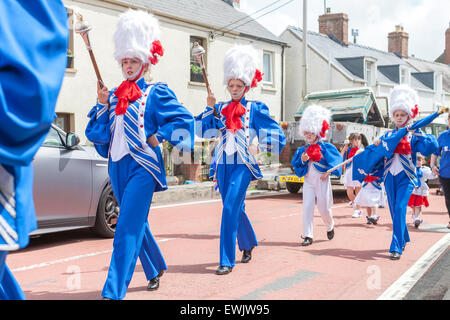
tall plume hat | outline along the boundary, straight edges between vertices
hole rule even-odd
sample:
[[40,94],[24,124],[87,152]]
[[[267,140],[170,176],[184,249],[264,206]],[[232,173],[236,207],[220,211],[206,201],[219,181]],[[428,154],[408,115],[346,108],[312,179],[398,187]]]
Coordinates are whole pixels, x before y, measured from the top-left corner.
[[406,112],[412,120],[418,113],[418,96],[416,91],[406,85],[399,85],[394,87],[390,94],[389,103],[389,115],[392,119],[394,112],[400,110]]
[[116,30],[114,34],[114,41],[115,47],[114,58],[118,61],[119,65],[124,58],[137,58],[144,63],[149,63],[156,64],[158,61],[158,57],[163,55],[164,51],[159,39],[160,39],[160,32],[159,21],[153,14],[140,10],[129,9],[125,12],[120,14]]
[[259,81],[261,81],[263,75],[259,69],[258,71],[258,52],[250,45],[236,45],[226,52],[224,62],[224,84],[227,85],[231,79],[238,79],[244,82],[245,86],[256,87]]
[[305,109],[301,118],[299,127],[302,135],[306,132],[310,132],[315,134],[320,138],[325,138],[326,132],[330,129],[331,113],[328,109],[316,104],[312,104]]

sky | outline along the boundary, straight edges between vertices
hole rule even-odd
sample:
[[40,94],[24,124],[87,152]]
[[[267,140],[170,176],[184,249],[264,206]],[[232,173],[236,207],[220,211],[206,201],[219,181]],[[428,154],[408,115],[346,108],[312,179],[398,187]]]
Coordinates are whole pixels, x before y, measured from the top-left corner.
[[[316,0],[307,0],[307,30],[318,32],[318,17],[324,13],[324,3],[331,9],[331,13],[347,13],[349,20],[349,41],[353,42],[352,29],[358,29],[357,43],[374,48],[387,51],[388,41],[387,36],[389,32],[395,31],[395,26],[401,24],[409,35],[409,55],[432,62],[445,51],[445,31],[449,28],[450,18],[450,0],[444,0]],[[303,0],[280,0],[275,4],[255,14],[256,11],[269,5],[278,0],[240,0],[240,10],[250,15],[275,35],[280,35],[288,25],[303,27]],[[286,3],[286,5],[262,17],[262,15]]]

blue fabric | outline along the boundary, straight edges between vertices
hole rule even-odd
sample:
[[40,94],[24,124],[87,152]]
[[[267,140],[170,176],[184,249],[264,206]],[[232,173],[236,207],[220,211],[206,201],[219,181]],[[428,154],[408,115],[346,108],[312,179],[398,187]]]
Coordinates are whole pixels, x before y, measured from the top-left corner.
[[53,121],[56,102],[65,71],[66,63],[66,50],[68,41],[67,14],[61,1],[34,0],[30,1],[2,0],[0,4],[0,135],[0,163],[11,165],[28,165],[42,143]]
[[[381,142],[378,146],[370,145],[361,153],[357,154],[353,159],[353,179],[362,182],[369,172],[371,172],[378,162],[383,161],[386,159],[391,159],[398,144],[408,132],[406,127],[403,128],[391,130],[385,133],[381,138]],[[416,122],[408,128],[415,131],[411,140],[412,158],[414,168],[416,164],[416,153],[419,152],[426,156],[428,156],[438,148],[436,138],[432,135],[423,133],[420,129],[430,123],[440,115],[436,112]]]
[[[256,136],[258,139],[259,147],[262,151],[266,151],[277,154],[280,154],[286,142],[285,136],[279,125],[270,115],[269,108],[264,103],[257,101],[247,101],[245,97],[241,98],[241,103],[245,108],[249,102],[251,104],[249,118],[249,126],[238,131],[236,135],[242,135],[242,139],[238,139],[237,143],[241,143],[245,153],[241,155],[241,163],[246,163],[250,168],[253,176],[252,180],[263,178],[259,167],[251,156],[247,154],[247,146],[242,145],[241,141],[252,141]],[[225,142],[226,127],[225,125],[226,117],[221,114],[222,109],[228,105],[231,101],[217,103],[215,106],[218,116],[214,116],[212,108],[206,107],[205,111],[196,117],[195,130],[196,135],[202,138],[208,139],[221,137],[220,143],[216,146],[211,163],[210,172],[210,179],[214,181],[216,173],[217,165],[221,162],[222,154],[220,150]],[[246,122],[245,113],[241,118],[242,123]],[[246,129],[248,129],[248,137],[243,136]]]
[[[322,156],[320,161],[314,163],[314,167],[320,172],[324,173],[330,169],[343,162],[343,157],[333,144],[325,142],[317,142],[321,149]],[[301,159],[302,154],[304,153],[309,144],[297,149],[296,153],[295,153],[291,163],[297,176],[302,177],[306,175],[308,171],[309,160],[304,163]],[[340,177],[342,172],[342,168],[338,168],[330,174]]]
[[26,298],[21,288],[6,264],[6,257],[8,252],[4,251],[0,251],[0,300],[25,300]]
[[239,250],[249,250],[254,246],[258,245],[255,233],[249,220],[245,212],[245,202],[246,191],[252,178],[252,174],[246,165],[238,163],[237,152],[233,155],[224,157],[223,163],[219,164],[217,168],[217,181],[222,200],[223,206],[220,237],[220,265],[223,266],[235,267],[235,259],[236,239],[238,240]]
[[450,178],[450,130],[448,130],[444,132],[438,137],[437,143],[438,141],[438,147],[436,151],[433,153],[437,156],[441,156],[441,158],[439,164],[439,175],[442,177],[446,178]]
[[407,205],[414,188],[412,181],[407,176],[403,170],[402,172],[393,177],[390,172],[387,174],[385,182],[385,187],[391,216],[393,224],[393,233],[389,252],[397,252],[402,254],[403,250],[402,249],[410,239],[408,229],[406,223]]
[[[14,199],[10,199],[9,211],[0,204],[0,215],[12,231],[7,238],[0,235],[0,250],[13,250],[25,247],[28,243],[28,233],[37,228],[32,197],[33,173],[32,160],[42,143],[53,121],[56,102],[65,71],[66,63],[66,52],[68,39],[67,14],[61,1],[23,1],[5,0],[0,2],[0,146],[0,164],[13,178],[14,190],[9,194],[15,194]],[[11,216],[11,211],[15,211],[15,217]]]
[[[191,113],[177,101],[175,94],[163,83],[151,84],[145,110],[143,115],[146,138],[154,134],[160,142],[166,140],[179,149],[187,153],[194,149],[194,119]],[[156,160],[142,152],[142,144],[138,138],[137,125],[140,115],[135,114],[143,97],[135,102],[130,102],[125,115],[125,133],[128,138],[128,146],[134,158],[143,166],[150,171],[158,183],[156,191],[162,191],[167,189],[165,169],[160,147],[154,148],[148,145],[156,155]],[[110,91],[109,108],[99,104],[93,107],[88,116],[90,120],[86,128],[86,136],[95,146],[100,155],[108,157],[111,139],[114,131],[115,109],[117,99],[114,94],[115,89]],[[140,89],[145,93],[149,86],[142,77],[137,83]]]
[[101,296],[116,300],[124,298],[133,274],[138,256],[142,264],[147,280],[153,279],[160,271],[168,269],[157,244],[150,231],[147,219],[152,199],[157,183],[151,174],[134,160],[129,154],[118,161],[109,163],[109,173],[113,190],[121,208],[113,244],[113,251],[107,279]]

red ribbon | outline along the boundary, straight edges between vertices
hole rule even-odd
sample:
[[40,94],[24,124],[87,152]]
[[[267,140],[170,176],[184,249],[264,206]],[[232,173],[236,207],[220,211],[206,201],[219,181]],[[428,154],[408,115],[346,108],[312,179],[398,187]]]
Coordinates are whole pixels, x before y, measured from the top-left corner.
[[140,89],[136,83],[127,80],[122,82],[122,83],[114,93],[118,99],[118,102],[116,106],[115,111],[116,115],[125,114],[130,101],[135,101],[140,98],[142,94]]
[[320,133],[320,135],[323,139],[326,135],[326,131],[329,130],[330,127],[327,121],[324,120],[322,124],[322,129]]
[[412,153],[411,145],[410,144],[405,135],[401,141],[400,141],[395,150],[394,153],[397,153],[403,155],[407,155]]
[[320,145],[316,144],[312,144],[307,147],[306,152],[309,158],[309,160],[317,162],[321,160],[322,155],[321,153],[321,149]]
[[354,156],[359,149],[358,147],[354,147],[356,148],[351,148],[348,155],[348,159],[349,159],[353,157],[354,157]]
[[419,111],[418,109],[418,105],[417,104],[414,106],[415,107],[411,109],[412,113],[412,118],[414,119],[417,115]]
[[158,56],[163,56],[164,54],[164,50],[160,41],[159,40],[155,40],[154,42],[153,40],[151,51],[150,49],[151,55],[151,56],[149,59],[152,65],[155,65],[158,61]]
[[252,88],[257,87],[258,83],[258,82],[262,81],[264,73],[261,73],[261,71],[257,69],[256,69],[254,77],[253,77],[251,86]]
[[364,182],[366,182],[370,183],[375,181],[379,178],[374,176],[368,175],[364,180]]
[[229,105],[222,109],[221,113],[226,117],[225,122],[227,129],[234,133],[238,130],[242,129],[243,125],[242,126],[241,116],[244,115],[244,114],[246,110],[244,106],[239,102],[241,101],[232,101]]

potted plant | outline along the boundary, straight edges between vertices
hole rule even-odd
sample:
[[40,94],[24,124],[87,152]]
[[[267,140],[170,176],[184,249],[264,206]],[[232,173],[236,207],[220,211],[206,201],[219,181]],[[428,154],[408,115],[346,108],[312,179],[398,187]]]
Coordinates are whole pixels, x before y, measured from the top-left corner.
[[67,64],[66,68],[72,68],[73,56],[73,54],[71,50],[69,49],[67,49]]
[[191,81],[204,83],[203,74],[201,67],[191,63],[190,65],[191,77]]

